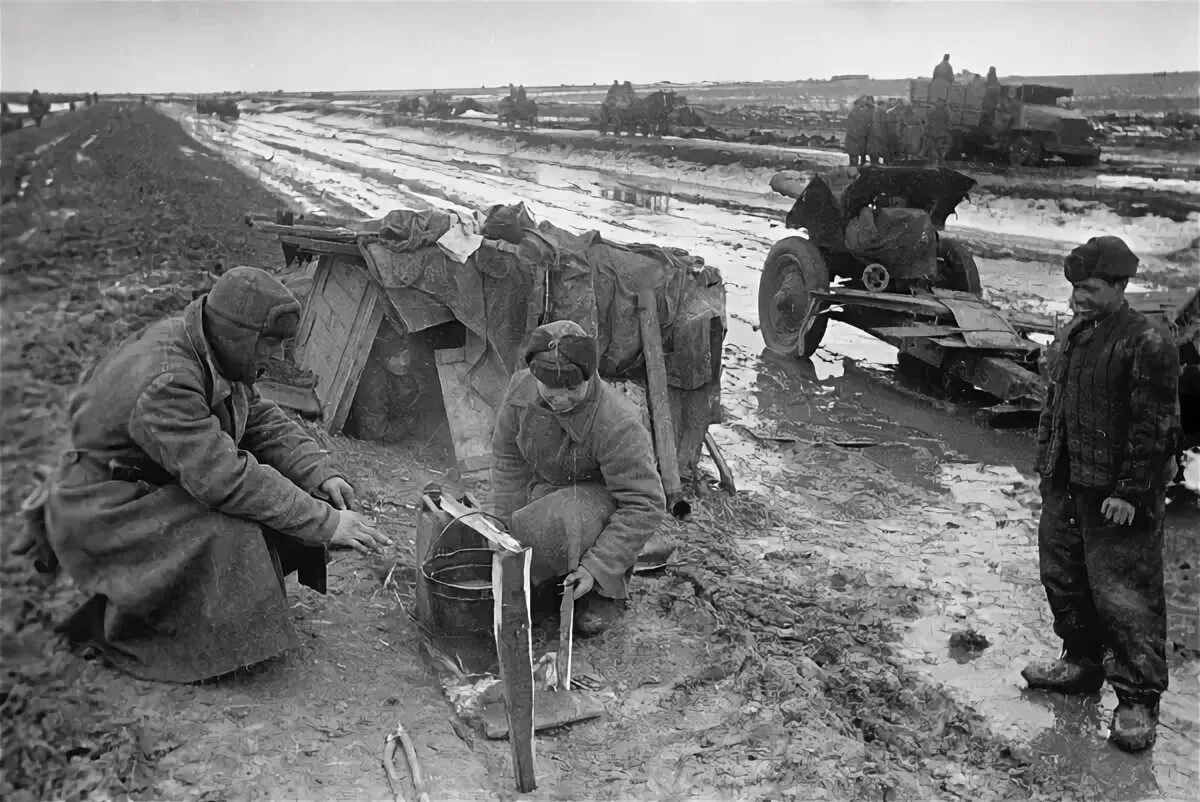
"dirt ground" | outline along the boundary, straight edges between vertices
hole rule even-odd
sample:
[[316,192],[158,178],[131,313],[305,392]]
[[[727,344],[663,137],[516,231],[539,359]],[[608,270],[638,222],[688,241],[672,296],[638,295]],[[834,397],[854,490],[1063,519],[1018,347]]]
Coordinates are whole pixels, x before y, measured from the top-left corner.
[[[244,213],[268,213],[286,203],[188,137],[177,123],[145,106],[102,104],[4,138],[3,281],[3,598],[0,604],[2,767],[0,794],[15,800],[94,798],[101,793],[137,799],[391,798],[380,760],[384,736],[400,720],[413,735],[435,799],[514,798],[508,743],[486,740],[455,724],[440,685],[445,665],[431,658],[411,617],[413,502],[427,480],[455,486],[448,457],[436,441],[384,446],[321,436],[359,483],[364,505],[398,545],[373,559],[340,552],[331,565],[328,596],[292,586],[296,626],[309,637],[300,650],[219,682],[178,687],[132,680],[67,650],[51,628],[79,598],[64,577],[49,581],[7,550],[34,467],[51,461],[62,430],[65,396],[81,370],[121,336],[153,319],[179,310],[228,266],[245,263],[281,268],[279,245],[244,227]],[[827,555],[889,531],[878,526],[896,510],[926,510],[946,500],[918,481],[888,473],[855,449],[835,447],[840,427],[835,416],[776,448],[790,460],[789,488],[754,487],[734,499],[697,487],[692,519],[667,526],[680,548],[667,570],[634,578],[634,607],[617,628],[577,648],[606,707],[601,720],[544,735],[538,742],[539,799],[1071,799],[1097,796],[1086,774],[991,730],[984,718],[902,660],[898,624],[918,618],[934,586],[892,574],[885,556],[875,553],[851,571]]]

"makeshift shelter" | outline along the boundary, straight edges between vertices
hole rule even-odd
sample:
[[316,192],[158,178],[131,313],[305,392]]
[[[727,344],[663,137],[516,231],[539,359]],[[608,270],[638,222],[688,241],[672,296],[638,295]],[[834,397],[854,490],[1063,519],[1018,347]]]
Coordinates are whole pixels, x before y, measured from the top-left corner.
[[[724,286],[719,271],[684,251],[645,244],[624,245],[607,242],[595,231],[576,235],[545,222],[535,223],[521,204],[496,207],[471,219],[435,211],[395,211],[378,220],[341,226],[281,225],[262,219],[250,220],[253,226],[277,236],[287,248],[318,254],[295,348],[297,365],[315,375],[316,408],[331,433],[342,429],[353,410],[374,399],[355,398],[372,348],[404,370],[405,356],[383,346],[390,336],[429,335],[460,474],[465,478],[484,477],[491,464],[490,439],[497,406],[512,374],[519,366],[524,337],[541,323],[567,317],[597,338],[599,374],[614,381],[644,382],[647,373],[638,316],[638,294],[650,289],[656,301],[680,474],[693,473],[710,423],[719,422],[721,356],[726,327]],[[304,406],[284,393],[280,403]]]

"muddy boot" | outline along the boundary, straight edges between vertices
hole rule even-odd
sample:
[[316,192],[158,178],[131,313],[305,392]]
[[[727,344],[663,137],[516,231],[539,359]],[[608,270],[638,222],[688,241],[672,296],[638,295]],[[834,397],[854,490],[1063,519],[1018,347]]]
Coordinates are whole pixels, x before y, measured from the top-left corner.
[[1021,673],[1031,689],[1038,689],[1067,694],[1088,694],[1098,692],[1106,679],[1100,656],[1079,653],[1065,650],[1060,658],[1052,662],[1031,663]]
[[1119,700],[1112,719],[1109,738],[1115,746],[1127,752],[1137,752],[1147,749],[1155,743],[1158,714],[1158,702],[1146,703]]
[[614,599],[601,596],[592,591],[576,602],[575,621],[575,631],[580,638],[589,638],[600,634],[609,629],[624,614],[626,603],[624,599]]

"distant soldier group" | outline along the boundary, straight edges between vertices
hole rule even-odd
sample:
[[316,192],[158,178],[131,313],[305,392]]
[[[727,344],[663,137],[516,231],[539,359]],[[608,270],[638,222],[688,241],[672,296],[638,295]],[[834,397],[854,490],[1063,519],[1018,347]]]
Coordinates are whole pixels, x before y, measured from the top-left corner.
[[[923,160],[936,167],[944,162],[952,143],[949,109],[945,97],[938,97],[933,107],[923,114],[910,101],[895,98],[886,109],[871,96],[867,95],[856,100],[848,117],[845,147],[852,166],[887,163],[903,160]],[[999,100],[1000,85],[993,66],[987,77],[988,95],[984,99],[985,120],[989,107],[994,110]],[[949,53],[933,69],[933,82],[953,83],[955,79]]]
[[626,81],[621,85],[615,79],[607,92],[604,105],[621,109],[627,109],[633,106],[637,98],[634,90],[630,81]]
[[924,159],[936,164],[941,162],[949,146],[949,117],[943,100],[925,115],[921,115],[912,104],[902,99],[894,99],[887,106],[868,95],[856,100],[848,118],[845,145],[852,166],[889,163],[905,160]]

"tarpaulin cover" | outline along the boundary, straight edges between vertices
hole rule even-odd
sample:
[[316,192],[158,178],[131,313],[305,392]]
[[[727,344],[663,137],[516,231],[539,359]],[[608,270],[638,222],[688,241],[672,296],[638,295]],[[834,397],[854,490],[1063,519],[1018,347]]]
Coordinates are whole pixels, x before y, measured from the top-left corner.
[[444,212],[399,210],[358,225],[358,244],[370,272],[386,292],[394,314],[412,331],[445,319],[422,311],[444,306],[466,329],[466,357],[471,366],[471,388],[494,408],[502,396],[509,377],[518,367],[524,337],[541,323],[563,318],[574,320],[597,339],[599,372],[609,378],[641,378],[644,374],[636,295],[643,289],[655,289],[681,453],[694,442],[697,451],[708,423],[719,420],[719,370],[725,327],[725,291],[719,271],[684,251],[645,244],[622,245],[609,242],[593,231],[577,235],[544,222],[536,225],[522,204],[492,208],[482,223],[483,245],[461,265],[435,245],[457,220]]
[[937,234],[927,214],[917,209],[894,208],[874,209],[866,206],[847,226],[845,233],[847,247],[859,260],[882,263],[896,278],[914,278],[931,275],[936,271]]

